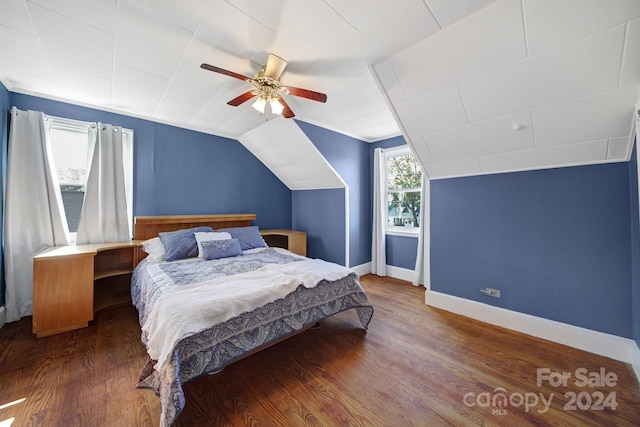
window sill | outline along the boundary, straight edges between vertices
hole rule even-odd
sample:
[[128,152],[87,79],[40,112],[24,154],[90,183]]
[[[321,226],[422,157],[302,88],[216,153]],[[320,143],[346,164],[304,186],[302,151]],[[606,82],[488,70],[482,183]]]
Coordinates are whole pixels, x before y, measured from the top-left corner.
[[411,228],[411,229],[404,230],[403,227],[398,227],[393,229],[389,229],[389,228],[385,230],[385,234],[388,235],[404,237],[411,237],[418,238],[419,236],[420,229]]

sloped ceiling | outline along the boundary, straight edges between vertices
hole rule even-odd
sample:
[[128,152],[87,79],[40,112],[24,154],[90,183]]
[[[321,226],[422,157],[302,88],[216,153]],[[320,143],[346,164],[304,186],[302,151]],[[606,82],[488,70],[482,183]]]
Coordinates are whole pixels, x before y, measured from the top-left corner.
[[376,64],[373,70],[406,136],[430,177],[435,178],[628,160],[631,148],[634,118],[640,96],[640,0],[597,1],[545,0],[500,0]]
[[345,188],[346,184],[294,121],[279,117],[265,123],[258,127],[247,132],[237,139],[273,172],[289,189],[294,190]]

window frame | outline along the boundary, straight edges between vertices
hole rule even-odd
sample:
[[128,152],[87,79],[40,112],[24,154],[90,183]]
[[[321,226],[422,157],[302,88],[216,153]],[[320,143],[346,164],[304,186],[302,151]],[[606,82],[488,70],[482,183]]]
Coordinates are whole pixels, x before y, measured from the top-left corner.
[[[131,129],[120,127],[122,132],[123,152],[123,161],[125,184],[125,194],[127,206],[127,212],[130,238],[133,238],[133,195],[134,151],[134,131]],[[89,128],[97,126],[96,122],[85,122],[71,119],[52,116],[46,116],[50,121],[49,129],[52,130],[81,133],[86,134],[88,139]],[[77,237],[77,232],[72,232],[68,231],[68,236],[69,244],[74,245]],[[67,221],[67,214],[65,209],[64,213],[65,221]],[[60,192],[60,183],[58,180],[58,189]],[[89,171],[87,168],[87,178]],[[57,179],[57,174],[54,174]]]
[[[386,206],[390,191],[387,184],[388,172],[387,166],[390,158],[408,155],[413,156],[417,163],[416,157],[408,145],[390,148],[384,150],[384,170],[383,183],[385,190],[385,204]],[[415,227],[393,226],[388,225],[388,212],[386,213],[385,230],[385,234],[387,235],[407,237],[417,237],[419,236],[422,225]],[[422,184],[420,187],[408,189],[395,190],[391,192],[419,192],[422,198]],[[421,199],[421,210],[423,207],[423,202]]]

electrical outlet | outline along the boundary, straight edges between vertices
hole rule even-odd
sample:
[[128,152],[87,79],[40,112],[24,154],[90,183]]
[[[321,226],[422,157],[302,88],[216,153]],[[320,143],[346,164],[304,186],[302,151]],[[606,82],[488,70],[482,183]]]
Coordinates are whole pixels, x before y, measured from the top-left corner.
[[479,290],[486,295],[489,296],[497,298],[501,298],[501,291],[496,289],[488,288],[483,289]]

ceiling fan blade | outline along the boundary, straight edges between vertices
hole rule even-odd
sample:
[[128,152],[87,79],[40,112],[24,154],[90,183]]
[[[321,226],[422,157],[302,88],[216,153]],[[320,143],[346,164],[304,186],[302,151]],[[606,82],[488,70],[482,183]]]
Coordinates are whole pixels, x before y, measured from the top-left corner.
[[287,86],[284,93],[288,93],[292,95],[305,98],[324,103],[327,101],[327,95],[323,93],[313,91],[294,87]]
[[295,115],[286,102],[282,96],[281,95],[278,99],[279,103],[283,106],[282,116],[286,118],[293,118]]
[[265,68],[264,75],[271,78],[275,80],[279,79],[287,64],[287,61],[280,57],[274,54],[269,54],[268,60]]
[[234,72],[230,71],[214,66],[204,63],[200,65],[202,69],[204,69],[232,77],[245,81],[252,81],[252,79],[250,78]]
[[256,94],[252,91],[248,91],[233,99],[227,102],[228,105],[234,106],[238,106],[256,96]]

